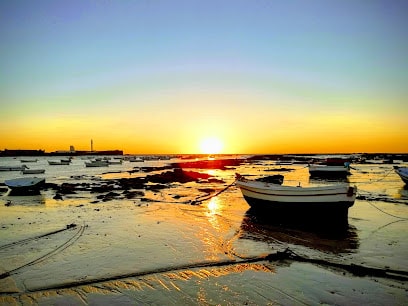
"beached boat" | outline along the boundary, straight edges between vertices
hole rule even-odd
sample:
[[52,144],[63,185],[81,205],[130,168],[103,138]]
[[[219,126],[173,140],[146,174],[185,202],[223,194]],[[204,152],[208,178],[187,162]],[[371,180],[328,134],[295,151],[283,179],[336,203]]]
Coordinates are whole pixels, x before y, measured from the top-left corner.
[[24,174],[40,174],[45,173],[45,169],[25,169],[21,171],[23,175]]
[[73,158],[69,158],[65,159],[62,159],[59,161],[67,163],[71,163],[72,159]]
[[343,176],[343,177],[351,174],[350,171],[350,164],[348,163],[343,164],[345,165],[339,165],[341,166],[335,165],[314,164],[308,165],[310,177],[311,176]]
[[109,162],[106,160],[93,160],[95,161],[85,162],[85,166],[88,167],[102,167],[109,166]]
[[41,187],[45,182],[45,178],[29,177],[25,178],[19,178],[7,180],[4,181],[5,185],[9,187],[12,191],[17,191],[20,193],[39,190]]
[[144,160],[144,159],[140,157],[136,157],[132,156],[130,157],[129,157],[128,161],[131,162],[143,162]]
[[51,165],[70,165],[70,161],[64,160],[50,161],[49,159],[48,164]]
[[356,197],[357,187],[344,183],[333,185],[311,187],[291,186],[287,186],[260,181],[248,180],[241,175],[237,174],[236,186],[239,187],[246,201],[253,208],[259,210],[268,210],[283,214],[288,214],[292,217],[303,218],[325,219],[329,218],[342,219],[347,220],[348,214],[348,208],[353,205]]
[[27,169],[29,168],[25,165],[22,165],[18,166],[0,166],[0,171],[21,171],[25,169]]
[[110,165],[121,164],[124,162],[120,159],[116,159],[114,160],[108,160],[108,164]]
[[329,176],[332,177],[345,177],[351,174],[350,169],[350,160],[345,158],[331,157],[332,158],[327,158],[322,162],[313,163],[308,165],[309,171],[310,176],[321,177]]
[[394,166],[395,171],[406,184],[408,184],[408,167],[402,167]]

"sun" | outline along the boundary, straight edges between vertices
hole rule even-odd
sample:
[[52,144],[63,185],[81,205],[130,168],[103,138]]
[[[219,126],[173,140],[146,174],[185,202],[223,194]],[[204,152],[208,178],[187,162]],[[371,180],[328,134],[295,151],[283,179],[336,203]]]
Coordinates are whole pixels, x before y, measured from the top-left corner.
[[219,154],[221,151],[223,147],[223,145],[220,139],[213,137],[203,139],[200,143],[200,151],[204,154]]

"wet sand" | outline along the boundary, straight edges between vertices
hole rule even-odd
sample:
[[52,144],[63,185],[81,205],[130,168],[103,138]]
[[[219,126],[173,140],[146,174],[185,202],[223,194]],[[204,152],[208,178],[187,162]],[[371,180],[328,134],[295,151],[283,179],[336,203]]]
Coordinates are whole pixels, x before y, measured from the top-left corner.
[[[323,230],[307,230],[268,223],[259,216],[253,214],[237,188],[233,185],[218,195],[196,205],[187,204],[190,200],[209,195],[204,191],[223,191],[234,179],[234,172],[262,174],[272,167],[268,163],[242,165],[230,170],[200,170],[225,182],[198,182],[172,183],[160,190],[143,190],[143,195],[131,199],[113,198],[106,201],[97,198],[98,194],[84,191],[64,195],[62,200],[54,199],[56,191],[52,189],[42,190],[41,195],[25,197],[10,197],[4,194],[0,199],[0,269],[0,273],[9,272],[0,279],[0,305],[30,304],[51,305],[164,305],[215,305],[264,305],[268,304],[295,305],[327,304],[332,305],[407,305],[408,242],[406,238],[408,210],[406,189],[396,176],[390,174],[379,183],[363,185],[368,175],[362,171],[354,173],[350,180],[358,183],[363,196],[373,195],[375,200],[358,199],[349,212],[349,226],[345,231],[333,233]],[[383,177],[388,168],[362,166],[369,174],[372,181]],[[298,172],[286,173],[285,179],[304,182],[307,172],[300,164]],[[396,272],[378,276],[373,271],[347,270],[352,265],[384,271],[388,269]],[[4,205],[10,200],[14,203],[9,206]],[[285,254],[280,259],[275,254]]]

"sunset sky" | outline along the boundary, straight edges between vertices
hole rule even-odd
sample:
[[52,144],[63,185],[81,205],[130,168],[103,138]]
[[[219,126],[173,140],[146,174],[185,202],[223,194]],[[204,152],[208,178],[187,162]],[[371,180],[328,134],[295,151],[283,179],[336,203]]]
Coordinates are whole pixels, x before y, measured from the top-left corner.
[[89,150],[92,138],[95,150],[120,149],[127,153],[204,153],[206,143],[217,142],[218,153],[317,153],[408,152],[408,1],[322,0],[226,0],[222,1],[172,0],[130,0],[32,1],[0,1],[0,149],[22,149],[67,150],[71,144],[78,150]]

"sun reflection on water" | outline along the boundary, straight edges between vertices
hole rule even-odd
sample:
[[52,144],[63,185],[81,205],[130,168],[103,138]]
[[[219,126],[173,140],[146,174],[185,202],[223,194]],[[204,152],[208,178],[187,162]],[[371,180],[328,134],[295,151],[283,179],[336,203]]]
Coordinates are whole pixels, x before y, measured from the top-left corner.
[[214,197],[208,202],[207,207],[208,208],[207,215],[209,216],[213,216],[219,213],[220,211],[220,202],[218,198],[219,197]]

